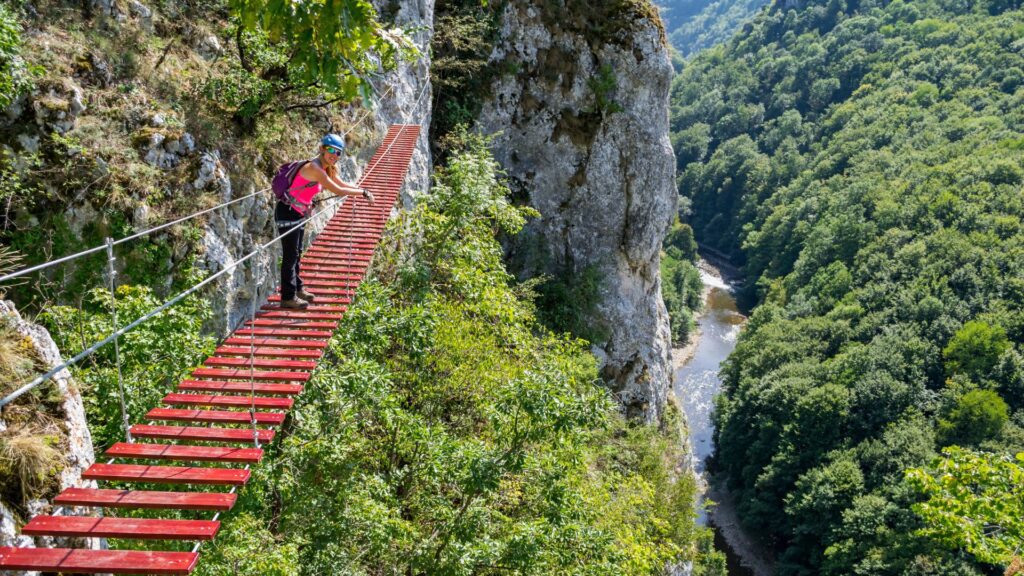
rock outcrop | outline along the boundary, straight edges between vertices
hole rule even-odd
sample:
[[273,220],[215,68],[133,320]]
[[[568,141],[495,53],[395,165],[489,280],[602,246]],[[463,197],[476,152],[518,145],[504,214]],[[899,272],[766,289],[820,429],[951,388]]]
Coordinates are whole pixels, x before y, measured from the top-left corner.
[[[92,440],[86,419],[83,401],[78,389],[67,369],[57,373],[50,383],[41,386],[54,387],[59,398],[58,409],[45,415],[45,420],[55,422],[58,429],[53,435],[59,442],[62,465],[55,487],[59,490],[71,487],[96,487],[95,482],[82,480],[81,473],[95,462]],[[19,348],[32,358],[37,371],[49,370],[63,362],[59,350],[48,332],[42,327],[24,320],[10,302],[0,300],[0,321],[25,343]],[[30,515],[51,512],[51,505],[44,497],[24,502],[5,502],[0,498],[0,546],[28,546],[53,545],[58,542],[51,538],[35,539],[18,534],[20,520],[13,511],[26,507]],[[27,396],[17,400],[0,414],[0,433],[16,435],[16,425],[4,419],[15,413],[24,420],[25,410],[34,411],[33,418],[38,419],[40,410],[47,411],[46,407],[28,405],[31,401]],[[103,542],[96,540],[86,540],[85,546],[101,546]],[[77,510],[64,510],[62,514],[73,515]]]
[[498,77],[478,119],[478,130],[496,135],[493,149],[509,177],[515,193],[542,213],[509,247],[511,263],[524,278],[544,273],[572,279],[590,270],[600,279],[594,322],[608,336],[592,346],[602,363],[602,374],[629,416],[658,421],[670,390],[670,337],[667,312],[661,297],[659,264],[660,248],[675,211],[674,160],[668,129],[668,95],[673,71],[660,22],[652,6],[640,0],[609,8],[571,0],[556,5],[530,0],[511,0],[507,5],[492,60],[511,73]]

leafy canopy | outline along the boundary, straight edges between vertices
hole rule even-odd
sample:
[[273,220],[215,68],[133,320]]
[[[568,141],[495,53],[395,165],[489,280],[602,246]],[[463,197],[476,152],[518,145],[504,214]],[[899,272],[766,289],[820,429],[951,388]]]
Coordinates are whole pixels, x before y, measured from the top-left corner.
[[963,373],[974,378],[987,374],[993,369],[1001,357],[1011,346],[1004,329],[999,326],[992,326],[982,321],[971,321],[966,323],[950,340],[943,352],[943,356],[946,361],[947,370],[952,374]]
[[1014,457],[968,451],[953,447],[943,450],[943,456],[934,460],[929,469],[919,468],[907,472],[910,483],[926,500],[914,506],[914,510],[924,519],[925,525],[921,532],[953,549],[963,548],[984,562],[1007,566],[1024,556],[1024,453],[1019,453]]
[[235,36],[238,53],[238,67],[232,77],[220,80],[207,87],[209,94],[224,96],[240,120],[249,121],[267,112],[271,105],[291,93],[318,99],[319,104],[304,103],[292,106],[307,107],[360,97],[367,103],[370,99],[372,77],[395,67],[399,60],[415,58],[420,53],[405,30],[384,26],[371,2],[364,0],[229,0],[229,6],[239,23]]

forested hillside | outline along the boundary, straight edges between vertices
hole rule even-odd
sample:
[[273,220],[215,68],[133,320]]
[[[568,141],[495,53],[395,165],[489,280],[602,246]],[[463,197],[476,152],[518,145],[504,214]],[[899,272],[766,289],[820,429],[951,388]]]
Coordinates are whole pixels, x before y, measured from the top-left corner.
[[779,574],[992,574],[1020,570],[1022,489],[1024,438],[1024,235],[1020,222],[1024,212],[1024,14],[1016,1],[832,1],[775,3],[737,37],[694,58],[674,84],[672,119],[682,194],[692,201],[691,223],[700,242],[744,265],[750,299],[759,304],[723,373],[725,390],[717,409],[717,468],[735,492],[747,526],[777,548]]
[[768,0],[717,0],[709,1],[663,0],[660,4],[663,8],[663,15],[671,45],[684,57],[689,57],[705,49],[726,41],[744,24],[751,20],[759,9],[766,4]]

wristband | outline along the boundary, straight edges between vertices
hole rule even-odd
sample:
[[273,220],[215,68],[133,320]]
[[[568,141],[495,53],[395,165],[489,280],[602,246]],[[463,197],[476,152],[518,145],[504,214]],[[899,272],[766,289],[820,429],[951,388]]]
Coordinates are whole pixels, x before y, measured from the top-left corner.
[[368,199],[370,194],[368,190],[364,188],[362,188],[361,191],[361,193],[363,197]]

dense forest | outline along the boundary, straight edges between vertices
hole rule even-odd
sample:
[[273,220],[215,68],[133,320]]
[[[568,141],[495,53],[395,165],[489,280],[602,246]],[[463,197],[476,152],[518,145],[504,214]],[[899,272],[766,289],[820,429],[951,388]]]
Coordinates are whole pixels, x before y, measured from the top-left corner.
[[701,51],[726,41],[744,24],[751,20],[759,9],[766,4],[766,0],[662,0],[658,3],[661,8],[670,42],[683,58],[688,58]]
[[757,305],[734,353],[723,368],[724,392],[717,403],[716,468],[737,496],[745,523],[777,550],[779,575],[990,574],[1021,571],[1024,452],[1024,195],[1024,14],[1015,0],[829,1],[775,2],[738,35],[690,61],[673,86],[672,120],[681,194],[692,202],[691,224],[700,243],[728,255],[745,270],[748,301]]

